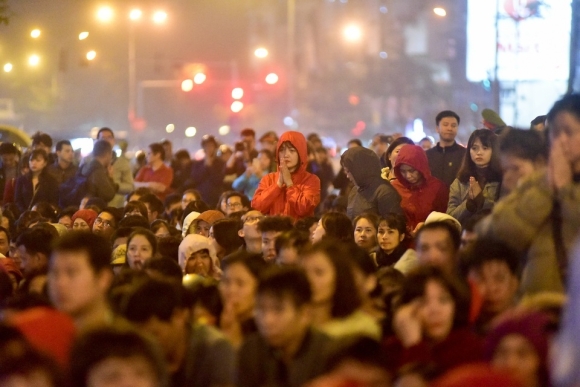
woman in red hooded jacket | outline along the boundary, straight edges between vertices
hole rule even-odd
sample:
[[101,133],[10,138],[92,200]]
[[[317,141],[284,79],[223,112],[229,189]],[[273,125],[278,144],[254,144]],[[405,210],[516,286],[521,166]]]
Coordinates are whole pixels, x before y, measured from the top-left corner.
[[392,186],[397,190],[402,199],[401,205],[408,221],[407,226],[413,234],[417,231],[417,227],[422,225],[430,213],[434,211],[446,213],[447,209],[447,203],[449,199],[449,188],[441,181],[431,175],[427,157],[424,150],[420,147],[415,145],[406,145],[401,148],[394,167],[396,180],[391,181]]
[[267,175],[261,179],[252,201],[252,207],[266,215],[284,215],[289,216],[297,220],[309,216],[313,216],[315,209],[320,201],[320,181],[318,177],[306,171],[307,161],[307,142],[303,134],[295,131],[289,131],[282,134],[279,140],[276,155],[276,160],[278,167],[278,171]]

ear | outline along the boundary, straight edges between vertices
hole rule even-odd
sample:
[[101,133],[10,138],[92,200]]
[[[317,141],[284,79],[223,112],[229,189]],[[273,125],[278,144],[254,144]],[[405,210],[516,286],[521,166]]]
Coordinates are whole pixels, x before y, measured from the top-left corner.
[[376,287],[378,283],[378,279],[376,275],[369,275],[365,280],[364,287],[367,294],[370,294]]
[[402,242],[403,242],[403,241],[405,238],[405,233],[402,233],[399,238],[399,241]]
[[100,290],[104,293],[108,291],[112,284],[114,276],[113,271],[108,269],[103,269],[96,275],[97,279],[97,284]]
[[243,228],[239,230],[238,231],[238,236],[242,238],[244,238],[244,233]]

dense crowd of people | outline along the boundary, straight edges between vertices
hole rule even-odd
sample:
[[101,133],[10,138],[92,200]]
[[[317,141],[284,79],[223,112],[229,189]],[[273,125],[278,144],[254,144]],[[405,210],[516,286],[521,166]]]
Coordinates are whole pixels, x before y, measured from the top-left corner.
[[340,170],[333,168],[334,149],[327,149],[317,134],[267,132],[257,139],[254,129],[244,129],[233,148],[208,135],[202,137],[203,158],[192,158],[192,149],[173,150],[170,140],[152,144],[133,161],[117,151],[114,130],[100,128],[91,154],[79,160],[69,140],[54,144],[49,133],[35,133],[30,149],[23,150],[10,143],[0,143],[0,189],[3,204],[0,225],[0,298],[3,319],[0,325],[0,385],[45,387],[172,386],[244,387],[355,386],[365,387],[476,386],[542,387],[578,385],[580,357],[578,288],[580,249],[573,248],[580,229],[580,95],[569,95],[556,102],[548,114],[533,121],[530,130],[510,128],[486,108],[483,128],[472,132],[465,147],[456,140],[461,117],[449,109],[436,115],[437,145],[427,138],[416,145],[411,139],[395,134],[376,134],[369,148],[354,138],[340,156]]

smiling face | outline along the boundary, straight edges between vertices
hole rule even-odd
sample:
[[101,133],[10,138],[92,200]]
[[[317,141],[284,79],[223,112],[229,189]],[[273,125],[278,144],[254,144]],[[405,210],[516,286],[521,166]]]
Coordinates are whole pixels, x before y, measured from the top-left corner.
[[283,143],[279,150],[279,160],[280,164],[286,165],[291,173],[297,170],[299,166],[299,155],[297,150],[291,143],[287,141],[287,142]]
[[185,269],[185,274],[198,274],[204,277],[210,276],[211,272],[212,264],[210,255],[208,249],[204,249],[195,252],[191,254],[187,261]]
[[491,160],[492,153],[492,149],[490,147],[483,145],[480,139],[476,138],[473,143],[470,149],[470,156],[475,165],[479,168],[484,168],[488,166]]

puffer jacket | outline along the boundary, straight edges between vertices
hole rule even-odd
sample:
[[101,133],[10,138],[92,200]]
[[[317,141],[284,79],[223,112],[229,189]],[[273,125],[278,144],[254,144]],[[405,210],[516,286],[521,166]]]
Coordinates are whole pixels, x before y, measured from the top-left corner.
[[521,289],[524,294],[531,294],[548,291],[555,292],[564,292],[565,288],[562,278],[566,276],[566,271],[561,273],[557,256],[554,230],[557,224],[553,215],[554,204],[558,202],[560,206],[562,245],[567,253],[571,252],[580,230],[580,183],[574,182],[563,188],[556,194],[550,187],[545,169],[533,175],[508,195],[495,204],[490,220],[484,233],[503,242],[525,256],[524,267],[522,275]]
[[397,192],[388,181],[382,180],[380,161],[376,154],[372,150],[362,147],[354,147],[346,151],[341,158],[341,163],[350,173],[355,181],[356,185],[350,192],[347,209],[347,214],[350,219],[354,219],[359,215],[366,212],[372,212],[384,217],[390,213],[404,214],[401,208],[401,198]]
[[[398,192],[402,198],[401,205],[407,218],[407,226],[410,231],[413,231],[419,223],[424,222],[429,214],[433,211],[442,212],[446,212],[449,198],[449,189],[443,182],[432,176],[430,170],[427,158],[424,151],[421,147],[414,145],[406,145],[401,148],[394,168],[396,179],[391,183]],[[411,166],[422,174],[423,180],[420,185],[411,185],[402,175],[400,171],[400,167],[405,164]]]
[[262,178],[252,200],[252,208],[261,212],[266,215],[282,215],[289,216],[297,220],[306,217],[314,215],[314,211],[320,201],[320,181],[318,177],[306,171],[308,161],[307,146],[307,142],[303,134],[295,131],[289,131],[282,134],[279,140],[276,155],[276,160],[278,165],[280,164],[279,155],[281,145],[288,141],[296,148],[299,156],[299,166],[292,174],[292,179],[293,185],[290,187],[283,186],[279,187],[277,183],[279,178],[280,171],[268,174]]
[[474,200],[469,200],[469,183],[463,183],[457,179],[455,179],[450,188],[449,199],[447,213],[455,218],[464,226],[465,226],[466,221],[478,212],[484,210],[492,209],[499,196],[500,186],[500,182],[487,182],[483,188],[480,196]]

